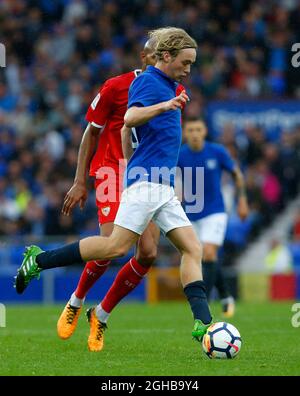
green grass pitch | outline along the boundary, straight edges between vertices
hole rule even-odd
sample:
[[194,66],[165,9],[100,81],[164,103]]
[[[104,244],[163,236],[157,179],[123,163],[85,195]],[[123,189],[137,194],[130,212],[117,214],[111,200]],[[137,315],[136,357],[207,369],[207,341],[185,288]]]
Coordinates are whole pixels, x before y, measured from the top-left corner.
[[[0,375],[95,375],[100,376],[145,375],[198,376],[207,375],[211,376],[220,375],[230,376],[247,375],[300,375],[300,327],[295,328],[291,326],[292,310],[292,303],[260,303],[252,304],[238,303],[236,316],[228,321],[239,329],[243,342],[240,354],[234,360],[209,360],[202,351],[200,344],[191,340],[192,319],[188,304],[184,302],[173,302],[154,305],[138,304],[122,304],[116,308],[111,316],[108,329],[105,335],[105,347],[101,353],[92,353],[87,350],[88,325],[82,313],[77,330],[71,339],[63,341],[56,336],[56,322],[63,307],[32,305],[7,306],[6,328],[0,328]],[[221,320],[219,304],[215,303],[211,305],[215,320]]]

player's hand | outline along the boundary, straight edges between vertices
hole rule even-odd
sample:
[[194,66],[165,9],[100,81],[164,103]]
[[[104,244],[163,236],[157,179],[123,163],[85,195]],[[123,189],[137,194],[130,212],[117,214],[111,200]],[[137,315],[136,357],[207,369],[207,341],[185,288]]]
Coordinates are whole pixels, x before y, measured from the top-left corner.
[[81,210],[83,209],[88,195],[87,189],[85,183],[74,183],[73,185],[66,195],[64,199],[64,201],[62,209],[62,214],[69,216],[74,208],[78,203]]
[[185,102],[189,101],[189,98],[185,91],[182,91],[178,96],[166,102],[164,102],[164,107],[165,111],[174,110],[178,110],[176,109],[181,108],[187,103]]
[[249,213],[249,208],[248,203],[246,197],[240,197],[238,201],[237,210],[237,212],[241,220],[245,220],[248,217]]

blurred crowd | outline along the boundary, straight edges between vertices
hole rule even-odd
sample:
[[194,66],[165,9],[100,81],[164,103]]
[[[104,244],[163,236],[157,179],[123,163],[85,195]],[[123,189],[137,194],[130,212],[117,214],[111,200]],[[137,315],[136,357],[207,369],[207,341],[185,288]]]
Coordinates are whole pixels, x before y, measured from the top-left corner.
[[[187,116],[205,116],[205,106],[210,99],[300,98],[300,73],[291,67],[291,47],[294,42],[300,42],[300,3],[296,0],[230,0],[226,1],[208,0],[151,0],[112,1],[98,0],[1,0],[0,5],[0,42],[6,46],[7,66],[0,70],[0,236],[79,235],[98,233],[98,229],[94,195],[90,194],[84,211],[76,210],[71,218],[60,215],[64,195],[70,187],[75,173],[78,149],[85,126],[84,115],[99,86],[109,77],[139,67],[139,52],[145,41],[148,30],[163,26],[175,26],[185,28],[199,43],[197,63],[193,67],[188,87],[192,100],[185,111]],[[219,141],[225,144],[244,170],[251,209],[250,220],[243,223],[239,221],[234,211],[234,195],[231,182],[224,177],[224,195],[231,214],[226,242],[241,247],[263,226],[271,221],[273,214],[281,210],[289,199],[297,195],[300,170],[300,129],[282,132],[280,141],[267,142],[262,130],[255,126],[248,126],[238,140],[232,126],[226,124]]]

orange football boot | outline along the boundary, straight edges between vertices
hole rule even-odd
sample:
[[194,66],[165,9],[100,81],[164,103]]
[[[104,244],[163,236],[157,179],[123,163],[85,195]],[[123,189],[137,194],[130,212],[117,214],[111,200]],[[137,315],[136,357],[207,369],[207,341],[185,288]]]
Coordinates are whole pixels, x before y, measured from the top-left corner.
[[63,311],[57,323],[57,330],[58,336],[62,339],[68,339],[74,332],[76,328],[78,320],[82,307],[78,308],[73,306],[68,302]]
[[107,327],[105,323],[100,322],[95,313],[95,308],[89,308],[86,313],[90,327],[90,332],[88,340],[88,347],[90,351],[97,352],[102,350],[104,345],[104,332]]

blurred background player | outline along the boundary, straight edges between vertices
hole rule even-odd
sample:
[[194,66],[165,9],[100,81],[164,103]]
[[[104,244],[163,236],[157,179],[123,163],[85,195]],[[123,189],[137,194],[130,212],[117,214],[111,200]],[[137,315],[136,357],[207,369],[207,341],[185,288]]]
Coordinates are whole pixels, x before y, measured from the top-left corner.
[[[123,193],[112,233],[109,237],[93,236],[55,250],[43,252],[37,245],[26,248],[25,257],[17,275],[16,284],[17,291],[22,293],[32,279],[36,278],[42,270],[63,266],[98,258],[108,259],[123,256],[137,241],[152,219],[165,233],[182,255],[180,276],[183,288],[194,317],[194,328],[191,335],[197,340],[201,340],[212,320],[206,297],[201,268],[202,249],[195,233],[174,192],[174,175],[171,171],[176,168],[181,141],[181,107],[189,99],[184,91],[176,97],[177,83],[190,73],[191,65],[195,62],[197,44],[183,29],[169,28],[160,35],[156,49],[157,61],[155,67],[150,66],[134,80],[130,87],[128,109],[124,118],[126,127],[136,128],[139,145],[128,163],[125,180],[126,189]],[[89,343],[101,343],[103,332],[98,329],[105,327],[101,317],[106,315],[101,306],[87,310],[91,327]],[[155,169],[163,169],[167,170],[157,179]],[[149,200],[149,194],[157,198]]]
[[[217,265],[218,253],[219,247],[223,245],[225,236],[228,216],[225,211],[224,203],[221,188],[221,181],[222,171],[225,170],[232,174],[235,184],[237,195],[237,211],[239,216],[243,220],[247,217],[249,212],[243,176],[237,164],[234,162],[229,153],[222,145],[206,141],[207,129],[204,121],[197,119],[190,119],[184,123],[184,135],[187,143],[182,146],[179,156],[178,166],[181,170],[182,178],[182,196],[183,202],[187,215],[191,222],[196,232],[199,239],[203,245],[203,260],[202,264],[204,281],[206,286],[207,296],[209,298],[214,285],[217,287],[221,301],[224,316],[231,317],[234,313],[234,300],[227,287],[221,266]],[[192,202],[184,192],[190,191],[197,196]],[[195,210],[195,205],[199,204],[199,196],[203,194],[203,208],[201,204],[198,210]],[[196,167],[204,169],[204,175],[197,174]],[[187,168],[192,169],[192,178],[187,176]]]

